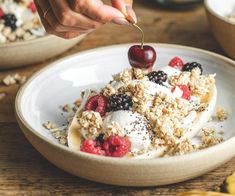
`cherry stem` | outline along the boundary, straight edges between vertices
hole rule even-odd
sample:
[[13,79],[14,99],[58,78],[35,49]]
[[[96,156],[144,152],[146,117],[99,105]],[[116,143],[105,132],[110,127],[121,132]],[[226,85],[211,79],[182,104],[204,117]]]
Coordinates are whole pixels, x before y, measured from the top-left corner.
[[131,24],[140,31],[142,35],[141,42],[141,49],[143,49],[144,41],[145,37],[144,36],[144,32],[138,25],[134,23],[135,24]]

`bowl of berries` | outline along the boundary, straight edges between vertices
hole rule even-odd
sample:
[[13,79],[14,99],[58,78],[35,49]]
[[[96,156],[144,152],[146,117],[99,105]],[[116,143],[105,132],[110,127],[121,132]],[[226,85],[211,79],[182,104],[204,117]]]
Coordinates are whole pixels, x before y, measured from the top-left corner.
[[16,0],[0,0],[0,60],[0,69],[10,68],[15,67],[28,65],[41,62],[47,59],[62,53],[77,44],[84,36],[80,36],[77,38],[70,40],[65,40],[52,35],[48,35],[41,24],[40,20],[38,16],[34,2],[30,0],[14,1]]
[[235,68],[235,62],[220,55],[199,49],[175,45],[147,43],[140,45],[133,44],[117,45],[94,49],[70,56],[53,63],[32,76],[23,86],[17,94],[15,105],[16,118],[24,134],[31,144],[47,159],[58,167],[70,173],[83,178],[103,183],[126,186],[150,186],[170,184],[184,181],[205,174],[234,157],[235,140],[234,107],[235,92],[234,88]]

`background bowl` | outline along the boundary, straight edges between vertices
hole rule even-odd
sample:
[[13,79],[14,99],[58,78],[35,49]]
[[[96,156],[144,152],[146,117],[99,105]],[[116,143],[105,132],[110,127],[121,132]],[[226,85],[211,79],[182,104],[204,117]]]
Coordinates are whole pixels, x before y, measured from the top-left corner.
[[41,62],[45,60],[60,54],[72,47],[82,40],[84,37],[84,35],[78,37],[70,40],[66,40],[52,35],[46,35],[46,36],[27,41],[21,41],[17,42],[0,44],[0,69],[5,69],[23,66]]
[[221,46],[228,55],[234,59],[235,59],[235,23],[230,21],[226,16],[234,11],[235,11],[235,0],[205,0],[205,7],[209,22],[211,24],[212,30],[216,38]]
[[205,73],[217,73],[218,105],[224,106],[228,111],[230,115],[227,121],[217,125],[219,131],[223,125],[225,141],[215,146],[190,154],[179,156],[161,158],[146,160],[140,160],[116,158],[98,156],[87,153],[72,151],[67,147],[59,144],[41,124],[47,121],[55,122],[59,126],[66,123],[66,114],[62,115],[59,106],[67,103],[71,104],[78,99],[81,91],[87,88],[98,88],[110,81],[112,75],[119,72],[125,68],[129,67],[127,52],[131,44],[100,48],[87,51],[62,59],[43,69],[30,78],[19,91],[16,100],[15,110],[17,120],[23,132],[32,145],[45,157],[52,163],[66,171],[80,177],[99,182],[110,184],[128,186],[148,186],[168,184],[179,182],[201,175],[215,168],[224,163],[233,157],[235,153],[235,126],[234,121],[235,107],[234,103],[235,97],[235,91],[234,87],[235,77],[235,62],[222,56],[202,50],[172,45],[162,44],[150,44],[155,48],[158,55],[157,67],[166,65],[175,56],[179,56],[183,58],[185,62],[189,62],[196,61],[202,64]]

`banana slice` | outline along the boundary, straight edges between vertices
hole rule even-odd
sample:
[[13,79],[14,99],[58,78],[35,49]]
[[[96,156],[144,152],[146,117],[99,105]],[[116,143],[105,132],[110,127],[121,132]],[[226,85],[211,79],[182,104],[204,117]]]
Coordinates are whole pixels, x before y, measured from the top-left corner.
[[208,122],[211,117],[216,105],[217,97],[217,89],[215,85],[214,85],[211,90],[209,95],[208,102],[208,106],[205,111],[198,113],[197,116],[194,121],[188,132],[180,139],[183,140],[186,138],[192,138],[196,135],[197,135],[200,130],[201,129],[202,129],[206,122]]
[[80,113],[81,111],[84,107],[92,91],[88,90],[86,92],[85,90],[84,96],[82,102],[80,106],[77,110],[71,122],[70,123],[68,130],[68,137],[67,135],[68,144],[69,148],[76,151],[80,150],[81,140],[82,142],[82,136],[80,132],[77,130],[79,130],[78,125],[77,118],[76,118]]

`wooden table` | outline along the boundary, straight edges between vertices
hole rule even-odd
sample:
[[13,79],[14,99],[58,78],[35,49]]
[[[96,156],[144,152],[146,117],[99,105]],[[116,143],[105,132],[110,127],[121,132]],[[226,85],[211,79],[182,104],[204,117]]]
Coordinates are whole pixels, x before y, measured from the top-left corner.
[[[116,194],[123,195],[175,195],[179,192],[195,189],[208,190],[218,190],[225,177],[235,170],[235,159],[213,171],[201,177],[185,182],[168,186],[145,188],[133,188],[112,186],[91,182],[68,174],[54,166],[41,156],[29,143],[24,137],[17,124],[14,115],[14,99],[19,86],[15,85],[8,87],[1,85],[0,90],[8,93],[4,99],[0,101],[0,195],[92,195],[112,195]],[[194,10],[184,11],[180,11],[166,10],[157,6],[150,1],[141,1],[135,0],[135,8],[139,18],[139,23],[143,28],[146,34],[146,42],[162,42],[187,45],[202,48],[224,54],[211,34],[206,18],[203,7],[199,7]],[[106,45],[117,44],[131,42],[138,42],[140,38],[140,34],[130,27],[125,27],[113,25],[108,25],[91,34],[83,41],[71,50],[60,56],[56,57],[41,64],[36,65],[19,69],[3,71],[0,72],[0,79],[9,74],[18,73],[29,76],[38,70],[56,59],[88,49]]]

